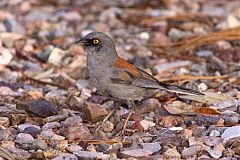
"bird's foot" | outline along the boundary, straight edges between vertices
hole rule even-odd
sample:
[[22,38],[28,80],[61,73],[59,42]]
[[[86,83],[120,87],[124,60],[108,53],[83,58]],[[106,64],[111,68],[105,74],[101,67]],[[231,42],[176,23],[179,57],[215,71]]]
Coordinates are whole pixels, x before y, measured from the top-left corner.
[[97,127],[95,130],[96,133],[100,128],[101,128],[102,124],[106,122],[116,111],[115,107],[102,121]]
[[127,117],[125,121],[122,129],[121,132],[120,132],[115,136],[123,136],[126,130],[127,130],[127,126],[129,119],[130,119],[134,109],[130,109],[130,110]]
[[121,101],[119,100],[114,100],[113,104],[113,108],[114,108],[102,121],[97,127],[95,130],[96,133],[100,128],[101,128],[102,124],[106,122],[116,111],[121,105]]

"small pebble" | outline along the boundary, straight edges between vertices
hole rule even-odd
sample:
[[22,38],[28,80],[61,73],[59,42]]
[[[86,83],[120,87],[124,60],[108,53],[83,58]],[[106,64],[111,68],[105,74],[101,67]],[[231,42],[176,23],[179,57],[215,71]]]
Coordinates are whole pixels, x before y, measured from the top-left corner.
[[15,141],[16,142],[20,144],[27,143],[28,143],[34,140],[34,138],[29,134],[23,133],[19,133],[16,138]]
[[175,159],[173,158],[180,159],[181,158],[181,154],[175,149],[174,148],[170,148],[166,150],[163,154],[163,156],[167,159]]
[[10,121],[8,117],[0,117],[0,128],[1,126],[5,127],[9,127],[10,123]]
[[213,55],[213,52],[209,50],[203,50],[196,52],[196,55],[199,57],[209,57]]
[[61,126],[62,125],[58,122],[50,122],[48,123],[47,123],[42,126],[42,130],[56,129],[60,128]]
[[150,121],[145,120],[141,120],[140,123],[144,130],[148,130],[151,126],[152,127],[156,126],[156,124]]
[[143,32],[139,34],[139,38],[143,40],[149,40],[150,36],[149,33],[145,32]]
[[75,152],[81,151],[84,149],[82,147],[76,144],[72,144],[66,148],[67,151],[72,153]]
[[217,137],[221,135],[219,131],[215,130],[212,130],[209,135],[210,136]]
[[201,83],[197,86],[199,91],[206,91],[208,88],[206,84],[205,83]]

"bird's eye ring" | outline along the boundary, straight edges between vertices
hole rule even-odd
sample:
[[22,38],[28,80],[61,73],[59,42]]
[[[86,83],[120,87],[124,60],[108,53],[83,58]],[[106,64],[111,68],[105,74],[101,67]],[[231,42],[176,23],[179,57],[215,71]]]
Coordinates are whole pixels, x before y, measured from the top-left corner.
[[93,42],[94,45],[95,43],[95,45],[100,43],[101,42],[97,39],[95,39],[91,42]]

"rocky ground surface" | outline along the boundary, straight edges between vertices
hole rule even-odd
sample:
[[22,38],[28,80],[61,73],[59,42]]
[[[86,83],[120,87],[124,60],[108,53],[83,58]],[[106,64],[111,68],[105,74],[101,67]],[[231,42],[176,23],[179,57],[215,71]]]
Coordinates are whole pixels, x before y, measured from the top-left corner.
[[[130,160],[139,159],[189,159],[205,159],[236,160],[240,159],[240,99],[240,4],[238,0],[222,0],[218,1],[198,0],[117,0],[113,1],[103,0],[96,1],[90,0],[43,0],[0,0],[0,160],[4,159],[11,160],[36,159],[73,160],[78,159],[89,160],[100,159],[107,160],[126,159]],[[94,87],[90,83],[86,66],[86,54],[82,46],[73,45],[72,42],[92,31],[98,31],[105,32],[113,38],[119,55],[133,64],[154,75],[158,80],[205,92],[206,96],[186,96],[163,92],[138,104],[127,125],[127,129],[123,135],[119,134],[130,110],[123,105],[96,131],[101,122],[113,109],[113,100],[99,95]]]

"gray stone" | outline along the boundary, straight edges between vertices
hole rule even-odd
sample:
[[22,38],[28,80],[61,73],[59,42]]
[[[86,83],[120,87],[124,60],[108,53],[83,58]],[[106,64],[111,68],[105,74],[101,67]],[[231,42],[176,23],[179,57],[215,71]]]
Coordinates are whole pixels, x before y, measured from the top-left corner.
[[196,55],[199,57],[209,57],[213,55],[213,51],[207,50],[203,50],[196,52]]
[[58,66],[61,66],[64,55],[65,57],[65,52],[59,48],[57,48],[55,47],[51,52],[48,58],[48,63],[51,64]]
[[19,132],[23,132],[26,128],[30,127],[34,127],[40,130],[42,129],[39,127],[39,126],[31,124],[20,124],[20,126],[19,124],[17,128]]
[[28,150],[40,150],[38,149],[42,150],[46,150],[48,146],[44,140],[38,139],[36,139],[28,143],[21,144],[21,148]]
[[51,130],[45,130],[43,131],[42,131],[40,135],[43,139],[48,140],[52,140],[57,141],[60,140],[58,141],[63,140],[66,138],[62,136],[60,136],[56,134]]
[[22,160],[23,159],[28,159],[32,156],[31,155],[29,152],[22,149],[17,148],[13,145],[11,145],[7,146],[6,143],[3,148],[10,152],[14,157],[16,159]]
[[168,35],[174,42],[178,41],[182,38],[187,37],[192,35],[192,32],[188,31],[182,31],[178,29],[174,28],[171,28],[169,32],[168,31]]
[[110,157],[110,155],[101,153],[102,152],[95,152],[81,151],[77,151],[79,152],[74,152],[74,153],[79,159],[84,160],[96,160],[94,159],[108,160]]
[[84,149],[82,147],[76,144],[72,144],[66,148],[67,151],[72,153],[75,152],[81,151]]
[[187,66],[188,66],[192,63],[189,61],[177,61],[168,63],[163,64],[159,64],[153,67],[153,73],[156,74],[163,72],[167,70],[174,69],[172,68],[177,68]]
[[61,153],[61,154],[51,160],[78,160],[77,156],[73,154],[65,153]]
[[234,126],[230,127],[225,130],[224,131],[222,135],[220,136],[226,141],[232,138],[240,137],[240,126]]
[[160,151],[161,147],[160,143],[156,142],[152,143],[141,143],[141,145],[143,149],[151,151],[153,153]]
[[46,124],[42,126],[42,130],[56,129],[61,127],[61,124],[58,122],[48,122],[50,123],[46,123]]
[[53,103],[58,105],[59,103],[59,105],[65,103],[65,102],[67,98],[67,91],[60,89],[55,89],[57,90],[52,90],[48,92],[45,96],[45,99]]
[[66,120],[62,122],[62,125],[66,127],[76,125],[78,125],[82,123],[82,118],[79,116],[72,116],[74,117],[70,117],[66,119]]
[[8,128],[4,129],[0,128],[0,141],[10,141],[14,140],[17,135],[17,130],[16,130],[13,128]]
[[200,146],[196,145],[197,146],[192,146],[188,148],[184,148],[182,152],[181,153],[183,158],[187,158],[195,155],[199,152],[203,150],[204,149]]
[[15,141],[15,142],[20,144],[27,143],[28,143],[34,140],[34,138],[29,134],[23,133],[19,133],[16,138]]
[[129,149],[131,150],[126,150],[121,152],[120,155],[120,157],[125,158],[133,157],[136,158],[146,157],[151,155],[152,153],[152,151],[143,149]]
[[40,129],[36,127],[31,126],[26,128],[25,128],[23,132],[24,133],[30,134],[31,135],[36,138],[38,134],[39,135],[41,133],[41,129]]

